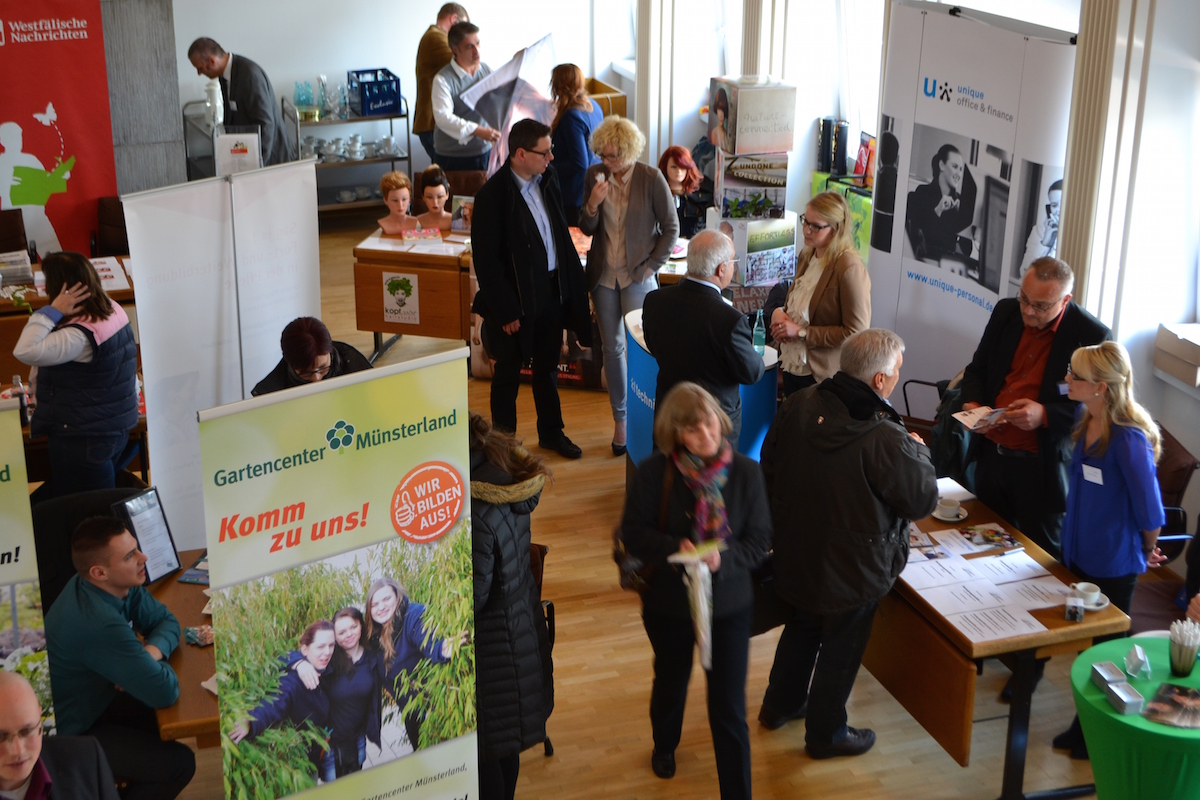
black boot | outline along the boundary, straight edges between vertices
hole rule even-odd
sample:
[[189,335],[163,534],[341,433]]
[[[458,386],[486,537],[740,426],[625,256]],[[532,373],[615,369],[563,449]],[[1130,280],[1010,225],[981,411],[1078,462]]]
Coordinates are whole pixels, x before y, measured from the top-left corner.
[[1070,750],[1070,757],[1077,760],[1089,760],[1089,755],[1078,715],[1076,715],[1070,727],[1052,740],[1052,746],[1056,749]]

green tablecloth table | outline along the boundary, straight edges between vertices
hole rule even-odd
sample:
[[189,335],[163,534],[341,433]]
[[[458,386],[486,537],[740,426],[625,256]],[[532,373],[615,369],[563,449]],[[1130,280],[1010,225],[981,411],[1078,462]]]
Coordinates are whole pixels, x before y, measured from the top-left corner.
[[1143,798],[1148,800],[1193,799],[1200,797],[1200,729],[1184,729],[1149,721],[1139,715],[1121,715],[1109,703],[1105,693],[1090,680],[1093,663],[1111,661],[1123,668],[1125,655],[1135,642],[1143,647],[1151,664],[1151,679],[1130,679],[1130,684],[1149,702],[1164,682],[1200,688],[1200,665],[1186,678],[1176,678],[1170,674],[1168,640],[1164,638],[1126,638],[1106,642],[1086,650],[1077,657],[1070,673],[1076,704],[1089,750],[1098,798],[1104,800]]

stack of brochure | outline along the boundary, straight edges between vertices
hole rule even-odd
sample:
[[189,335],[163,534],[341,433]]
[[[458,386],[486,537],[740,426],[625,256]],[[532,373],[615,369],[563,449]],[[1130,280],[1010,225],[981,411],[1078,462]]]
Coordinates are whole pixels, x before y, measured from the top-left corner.
[[0,285],[26,285],[33,284],[33,276],[29,254],[26,250],[19,250],[0,254]]

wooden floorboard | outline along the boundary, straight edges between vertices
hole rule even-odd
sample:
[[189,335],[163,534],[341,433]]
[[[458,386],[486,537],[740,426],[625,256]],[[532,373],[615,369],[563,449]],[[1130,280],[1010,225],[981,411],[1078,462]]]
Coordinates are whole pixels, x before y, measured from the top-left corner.
[[[674,780],[658,780],[650,770],[651,734],[648,716],[652,653],[641,625],[637,596],[620,590],[610,556],[611,532],[622,511],[625,462],[610,453],[611,417],[605,393],[562,389],[566,432],[585,452],[577,462],[550,455],[555,475],[532,519],[534,540],[549,545],[543,595],[556,603],[558,637],[554,651],[556,708],[547,725],[556,753],[547,759],[538,747],[523,754],[517,797],[567,800],[601,798],[717,798],[716,772],[705,708],[703,671],[695,667]],[[873,750],[861,757],[814,761],[803,754],[804,722],[794,722],[772,733],[755,721],[779,636],[777,631],[752,640],[747,697],[756,798],[896,798],[992,800],[1000,792],[1007,708],[995,700],[1009,673],[998,662],[988,661],[978,683],[971,766],[961,769],[866,671],[861,671],[849,703],[850,724],[874,729],[879,737]],[[1050,748],[1050,739],[1068,726],[1074,711],[1069,678],[1070,658],[1052,658],[1033,700],[1025,789],[1031,791],[1091,782],[1091,767]],[[335,337],[370,352],[371,334],[355,331],[351,248],[374,229],[370,216],[325,218],[321,233],[322,315]],[[182,798],[223,798],[219,749],[199,751],[197,776]],[[518,403],[518,435],[536,444],[535,418],[529,388],[523,385]],[[489,383],[470,381],[470,408],[487,415]]]

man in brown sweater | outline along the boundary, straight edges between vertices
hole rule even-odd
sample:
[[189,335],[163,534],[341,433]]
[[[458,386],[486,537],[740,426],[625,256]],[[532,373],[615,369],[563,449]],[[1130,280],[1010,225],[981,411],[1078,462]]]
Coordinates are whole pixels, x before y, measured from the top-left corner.
[[457,3],[446,3],[439,10],[436,24],[429,27],[422,37],[418,49],[415,68],[417,86],[413,127],[413,133],[417,135],[432,163],[437,161],[434,145],[434,133],[435,125],[431,99],[432,84],[436,74],[452,60],[453,56],[448,41],[448,30],[458,22],[469,22],[469,16],[465,8]]

